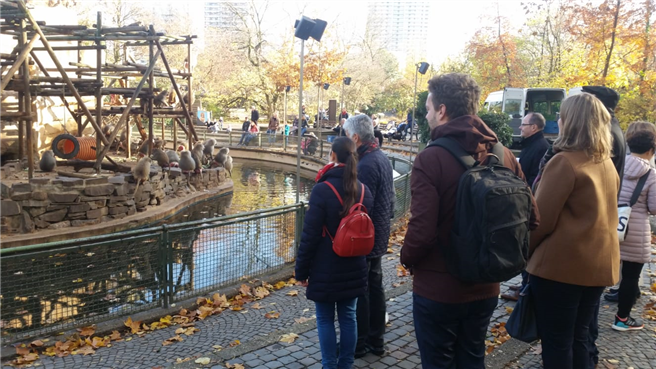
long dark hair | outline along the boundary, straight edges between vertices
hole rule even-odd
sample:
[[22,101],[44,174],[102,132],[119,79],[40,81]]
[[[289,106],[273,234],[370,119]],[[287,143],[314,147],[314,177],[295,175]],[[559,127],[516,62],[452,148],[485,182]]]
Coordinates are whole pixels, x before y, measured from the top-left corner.
[[343,181],[344,194],[343,199],[343,210],[340,215],[342,217],[346,216],[350,208],[356,203],[358,191],[357,178],[357,161],[355,152],[356,148],[355,144],[349,137],[338,137],[333,141],[332,148],[332,152],[336,155],[338,163],[345,164],[345,168],[344,172]]

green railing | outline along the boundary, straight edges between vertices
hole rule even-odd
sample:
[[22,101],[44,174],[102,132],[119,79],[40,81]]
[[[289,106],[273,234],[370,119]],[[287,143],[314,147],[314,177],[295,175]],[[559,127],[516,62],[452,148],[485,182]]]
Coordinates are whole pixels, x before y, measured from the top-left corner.
[[[166,225],[93,237],[0,250],[0,317],[2,340],[8,343],[83,326],[156,308],[166,308],[173,304],[232,284],[245,277],[252,278],[280,269],[294,262],[300,238],[306,204],[300,203],[276,208],[196,221]],[[395,219],[405,214],[410,205],[409,174],[403,174],[395,179],[396,200]],[[410,170],[408,160],[391,158],[393,166],[400,171]]]

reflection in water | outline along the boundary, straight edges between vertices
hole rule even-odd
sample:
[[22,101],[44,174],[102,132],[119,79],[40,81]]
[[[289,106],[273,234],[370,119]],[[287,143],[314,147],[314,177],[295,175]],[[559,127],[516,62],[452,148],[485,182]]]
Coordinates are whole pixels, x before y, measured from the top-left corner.
[[[3,257],[1,261],[2,294],[0,298],[0,327],[3,338],[17,338],[28,337],[99,321],[117,315],[125,315],[159,306],[167,293],[177,300],[217,288],[221,284],[266,271],[293,260],[294,256],[296,213],[291,212],[246,221],[237,220],[219,225],[209,222],[198,228],[169,231],[169,244],[172,252],[167,252],[159,235],[153,234],[120,239],[113,242],[74,244],[70,247],[36,252],[26,255]],[[216,197],[189,207],[160,223],[174,224],[290,204],[295,202],[296,191],[295,176],[291,171],[271,169],[258,165],[237,165],[233,168],[234,194]],[[301,183],[301,199],[306,200],[314,182],[304,178]]]

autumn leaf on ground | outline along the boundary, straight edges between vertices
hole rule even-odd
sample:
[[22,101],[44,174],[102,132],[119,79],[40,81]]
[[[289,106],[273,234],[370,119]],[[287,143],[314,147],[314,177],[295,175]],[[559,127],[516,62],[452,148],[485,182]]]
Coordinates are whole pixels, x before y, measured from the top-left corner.
[[505,307],[506,312],[509,314],[511,314],[512,313],[514,309],[510,307]]
[[252,309],[258,309],[258,310],[263,308],[264,307],[260,305],[259,302],[257,302],[252,305],[251,306]]
[[409,274],[407,270],[400,264],[398,264],[396,268],[397,270],[397,276],[400,277],[404,277],[408,275]]
[[96,327],[94,326],[86,326],[88,327],[78,328],[78,330],[80,335],[83,336],[87,337],[91,336],[95,333]]
[[20,344],[20,345],[15,347],[16,349],[16,354],[20,356],[29,354],[31,351],[30,347],[29,349],[25,344]]
[[387,253],[390,254],[394,253],[394,250],[391,248],[387,248]]
[[293,333],[288,333],[290,334],[285,334],[281,336],[280,342],[291,343],[292,343],[299,337],[297,334]]
[[252,296],[251,289],[251,287],[245,284],[242,284],[239,290],[240,294],[244,296]]
[[121,340],[121,334],[117,331],[113,331],[109,338],[113,341]]
[[227,299],[228,298],[224,295],[221,295],[217,293],[216,292],[213,296],[213,306],[218,307],[228,307],[229,305]]
[[203,365],[208,365],[210,362],[211,361],[210,358],[206,357],[202,357],[195,360],[195,363]]
[[254,290],[254,296],[257,298],[261,299],[269,295],[271,293],[264,287],[256,287]]
[[276,282],[273,286],[275,290],[279,290],[285,287],[286,286],[286,282],[282,281]]
[[28,353],[28,354],[21,356],[18,357],[10,363],[13,365],[19,366],[22,365],[29,364],[35,361],[39,358],[39,355],[35,353]]
[[241,344],[240,340],[236,340],[232,341],[229,345],[230,347],[234,347],[239,345]]
[[656,293],[656,283],[653,283],[651,287],[652,292]]
[[294,319],[296,323],[297,323],[301,324],[311,320],[311,319],[304,317],[299,317],[301,318],[296,318]]
[[288,292],[285,294],[288,296],[298,296],[299,291],[297,290],[292,290]]
[[230,310],[234,311],[238,311],[242,310],[242,307],[237,305],[233,306],[232,307],[231,305]]
[[270,284],[266,282],[262,282],[262,287],[266,288],[267,289],[273,289],[274,287]]
[[198,308],[199,314],[199,319],[203,320],[204,319],[212,314],[214,310],[212,307],[206,306],[202,306]]
[[265,318],[270,319],[278,319],[280,317],[280,313],[278,312],[272,311],[270,312],[265,314]]
[[35,340],[29,344],[29,346],[34,347],[42,347],[44,345],[43,341],[39,340]]
[[131,319],[131,317],[128,317],[128,318],[124,323],[125,326],[131,329],[131,333],[134,334],[135,334],[140,331],[140,329],[141,321],[136,321],[136,322]]
[[85,356],[95,354],[95,351],[92,346],[86,345],[72,352],[73,355],[83,355]]
[[233,364],[226,362],[226,368],[231,369],[245,369],[245,367],[241,364],[237,363]]
[[[162,342],[163,347],[164,346],[167,346],[172,344],[175,342],[181,342],[184,340],[180,335],[176,334],[175,336],[167,339]],[[177,334],[177,331],[176,332]]]
[[293,277],[291,278],[287,281],[287,285],[292,286],[294,286],[298,281],[294,278]]

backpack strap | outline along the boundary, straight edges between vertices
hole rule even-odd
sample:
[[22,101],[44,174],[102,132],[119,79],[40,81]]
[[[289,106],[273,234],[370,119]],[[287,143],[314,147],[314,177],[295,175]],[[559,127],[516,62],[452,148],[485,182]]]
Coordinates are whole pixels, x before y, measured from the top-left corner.
[[343,201],[337,190],[335,188],[330,182],[326,181],[324,183],[328,185],[337,197],[341,205],[342,204],[343,206]]
[[640,177],[640,178],[632,195],[630,202],[630,206],[632,207],[636,204],[639,197],[643,189],[647,179],[651,171],[647,171],[647,173]]
[[[330,182],[326,181],[324,183],[328,185],[337,197],[341,205],[343,206],[343,201],[341,197],[335,188]],[[334,237],[332,236],[325,225],[323,227],[322,233],[322,237],[325,237],[326,235],[327,234],[331,240],[331,242],[334,241]],[[363,183],[361,183],[361,195],[359,203],[362,204],[364,197],[365,188]]]
[[496,156],[497,160],[497,164],[503,166],[504,164],[504,152],[505,152],[503,144],[499,142],[497,142],[493,147],[492,154]]
[[457,141],[447,137],[440,137],[435,140],[431,141],[427,147],[436,146],[442,147],[445,149],[460,162],[461,165],[467,170],[479,164],[473,157],[473,156],[466,152]]

